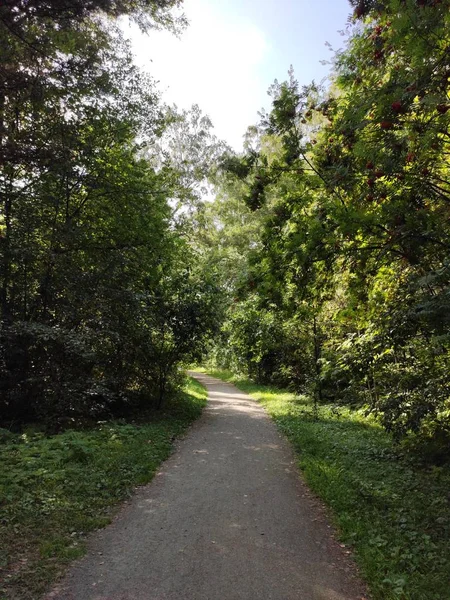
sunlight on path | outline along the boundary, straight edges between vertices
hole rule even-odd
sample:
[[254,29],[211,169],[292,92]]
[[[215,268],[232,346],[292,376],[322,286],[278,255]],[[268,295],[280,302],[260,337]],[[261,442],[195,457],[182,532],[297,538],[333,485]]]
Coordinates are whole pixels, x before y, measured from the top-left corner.
[[357,600],[364,597],[363,588],[356,577],[355,569],[334,539],[320,506],[300,479],[292,453],[260,405],[234,387],[202,374],[194,374],[208,389],[210,400],[202,418],[193,428],[151,484],[140,489],[111,526],[93,536],[88,556],[74,567],[60,587],[47,597],[62,600]]

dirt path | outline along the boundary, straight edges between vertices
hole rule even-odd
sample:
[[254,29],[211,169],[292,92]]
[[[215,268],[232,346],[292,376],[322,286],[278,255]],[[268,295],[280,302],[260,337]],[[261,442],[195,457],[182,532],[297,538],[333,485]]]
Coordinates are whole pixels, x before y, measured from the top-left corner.
[[210,401],[205,412],[151,484],[140,489],[132,501],[124,507],[113,524],[92,537],[88,555],[74,566],[60,587],[52,592],[47,598],[67,600],[358,600],[363,597],[363,589],[354,575],[354,569],[333,537],[318,503],[300,480],[292,452],[262,408],[248,396],[230,385],[204,375],[195,375],[209,389]]

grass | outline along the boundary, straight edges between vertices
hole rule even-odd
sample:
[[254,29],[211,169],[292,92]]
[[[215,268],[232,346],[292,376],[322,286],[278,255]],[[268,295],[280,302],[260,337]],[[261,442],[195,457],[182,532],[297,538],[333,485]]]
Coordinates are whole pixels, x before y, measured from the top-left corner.
[[206,391],[198,382],[190,379],[184,392],[167,404],[164,410],[152,415],[152,420],[146,423],[104,422],[89,431],[69,431],[49,437],[34,433],[15,435],[3,431],[0,448],[0,598],[11,600],[36,600],[63,571],[66,565],[84,553],[86,533],[109,523],[117,505],[132,494],[133,488],[151,481],[161,462],[171,454],[173,440],[183,432],[199,416],[206,401]]
[[311,399],[257,384],[246,379],[235,377],[230,372],[207,370],[209,374],[233,383],[263,404],[278,426],[291,442],[299,457],[299,464],[309,485],[328,505],[331,516],[338,528],[342,542],[352,547],[362,575],[367,582],[374,600],[450,600],[450,467],[431,467],[418,463],[413,457],[401,454],[387,434],[363,412],[321,405],[318,415],[314,414]]

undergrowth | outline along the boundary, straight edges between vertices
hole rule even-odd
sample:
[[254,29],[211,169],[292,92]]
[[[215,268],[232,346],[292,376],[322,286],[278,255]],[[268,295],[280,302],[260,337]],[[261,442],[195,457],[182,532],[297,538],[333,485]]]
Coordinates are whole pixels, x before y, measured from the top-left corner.
[[110,522],[115,506],[132,494],[133,488],[151,480],[162,461],[169,456],[174,438],[179,435],[199,416],[206,401],[206,391],[196,380],[189,380],[185,391],[167,403],[164,410],[146,415],[148,420],[141,418],[136,422],[101,422],[94,429],[82,431],[69,431],[49,437],[33,432],[16,435],[4,430],[0,431],[0,588],[0,599],[11,600],[36,600],[61,573],[67,563],[85,553],[85,534]]
[[282,432],[288,437],[299,457],[299,464],[310,487],[329,506],[331,516],[338,528],[342,542],[352,547],[362,575],[368,583],[374,600],[450,600],[450,468],[446,466],[431,466],[418,462],[417,458],[402,452],[376,422],[362,411],[328,405],[320,406],[316,414],[310,398],[256,384],[244,378],[234,377],[231,372],[207,370],[209,374],[233,383],[263,404]]

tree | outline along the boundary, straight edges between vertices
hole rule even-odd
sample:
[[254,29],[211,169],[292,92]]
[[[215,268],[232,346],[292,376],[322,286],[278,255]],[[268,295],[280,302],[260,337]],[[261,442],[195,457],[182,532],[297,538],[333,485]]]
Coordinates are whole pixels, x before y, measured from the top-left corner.
[[[0,137],[2,209],[1,236],[1,418],[3,423],[17,425],[29,419],[45,419],[56,428],[80,417],[106,414],[139,397],[151,397],[161,370],[167,368],[159,395],[168,388],[181,360],[198,354],[208,331],[208,284],[201,289],[189,276],[179,297],[167,282],[181,281],[188,264],[181,267],[177,252],[183,232],[174,227],[172,200],[178,193],[187,197],[198,179],[184,179],[178,165],[162,156],[159,163],[149,162],[142,149],[166,143],[173,118],[160,104],[153,82],[141,74],[133,64],[128,46],[107,16],[129,14],[144,26],[166,26],[181,23],[170,11],[179,1],[106,2],[43,2],[3,3],[0,12],[3,50],[0,56]],[[161,322],[168,322],[174,329],[171,354],[158,353]],[[205,320],[204,334],[195,313],[196,307]],[[192,318],[192,324],[180,316],[183,312]],[[191,337],[189,349],[182,335]]]
[[237,355],[258,360],[257,343],[234,319],[234,315],[247,314],[246,303],[251,302],[254,324],[267,321],[266,311],[278,324],[272,363],[260,362],[266,380],[313,389],[318,399],[366,404],[398,439],[409,437],[445,453],[450,430],[448,414],[449,333],[447,318],[449,281],[448,244],[449,227],[448,132],[450,109],[448,94],[448,2],[393,1],[356,3],[355,21],[346,49],[335,57],[336,78],[328,91],[313,85],[300,89],[291,71],[288,81],[272,85],[272,108],[252,130],[252,142],[242,156],[229,156],[223,164],[226,172],[239,183],[241,200],[254,212],[259,228],[247,257],[247,284],[236,286],[237,302],[230,303],[230,340],[238,336]]

